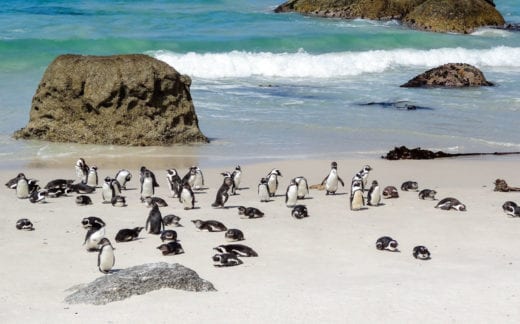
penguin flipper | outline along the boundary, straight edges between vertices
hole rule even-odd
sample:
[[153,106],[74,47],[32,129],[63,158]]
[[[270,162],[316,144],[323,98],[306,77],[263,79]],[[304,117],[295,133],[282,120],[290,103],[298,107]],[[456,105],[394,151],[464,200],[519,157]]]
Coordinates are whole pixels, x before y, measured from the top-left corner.
[[344,182],[338,175],[338,180],[341,184],[344,188]]

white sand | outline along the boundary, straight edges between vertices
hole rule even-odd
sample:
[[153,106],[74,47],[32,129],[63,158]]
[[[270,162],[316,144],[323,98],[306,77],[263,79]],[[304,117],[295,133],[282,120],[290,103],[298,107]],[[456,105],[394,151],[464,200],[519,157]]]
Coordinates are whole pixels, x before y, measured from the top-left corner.
[[[166,199],[171,206],[160,209],[163,215],[173,213],[181,217],[184,227],[176,229],[186,254],[163,257],[156,248],[161,242],[157,236],[142,232],[140,240],[127,243],[115,243],[114,236],[119,229],[144,226],[149,210],[138,201],[138,169],[131,170],[134,177],[126,194],[129,206],[124,209],[101,203],[100,190],[91,196],[95,205],[80,207],[75,205],[74,196],[48,200],[47,204],[35,204],[15,198],[14,190],[0,189],[1,220],[0,237],[0,323],[80,323],[135,322],[158,323],[197,323],[208,321],[219,323],[414,322],[458,323],[479,322],[517,323],[520,319],[520,220],[506,216],[500,206],[507,200],[520,201],[520,193],[493,193],[493,180],[503,178],[511,185],[520,187],[520,168],[515,160],[451,160],[428,161],[339,160],[339,173],[347,185],[334,196],[326,196],[323,191],[311,190],[311,199],[304,200],[312,216],[302,220],[293,219],[281,196],[268,203],[260,203],[255,192],[259,179],[275,166],[283,172],[279,194],[283,194],[291,177],[305,175],[311,184],[319,183],[328,172],[330,161],[290,161],[243,166],[244,176],[238,196],[231,196],[226,206],[253,206],[265,212],[265,218],[248,220],[239,218],[236,208],[215,209],[210,206],[221,183],[220,169],[204,169],[208,190],[197,194],[197,210],[183,211],[178,201],[168,197],[164,168],[152,169],[161,181],[157,195]],[[213,283],[218,291],[197,293],[165,289],[102,306],[65,304],[66,290],[75,285],[90,282],[102,275],[96,267],[97,253],[89,253],[82,247],[85,231],[79,222],[86,216],[100,216],[107,224],[107,234],[116,248],[116,270],[153,261],[179,262]],[[384,205],[356,212],[348,210],[348,188],[352,177],[366,163],[373,167],[369,180],[377,179],[382,186],[392,185],[399,187],[406,180],[416,180],[421,188],[437,189],[437,198],[456,197],[468,206],[468,212],[444,211],[433,208],[436,202],[419,200],[416,192],[400,192],[400,199],[384,200]],[[240,228],[247,238],[243,242],[259,252],[259,258],[243,258],[244,265],[227,268],[215,268],[211,260],[212,248],[225,242],[223,233],[197,232],[190,219],[217,219],[231,228]],[[73,160],[68,168],[57,169],[33,168],[22,170],[28,177],[39,179],[42,186],[54,178],[74,178]],[[401,253],[378,251],[375,247],[376,238],[387,234],[399,241]],[[426,245],[432,254],[432,260],[422,262],[411,257],[415,245]],[[30,232],[15,230],[16,219],[29,217],[37,230]],[[100,178],[115,175],[115,169],[105,170],[102,162],[87,160],[87,164],[98,164]],[[2,184],[18,172],[0,170]],[[178,167],[182,174],[187,168]]]

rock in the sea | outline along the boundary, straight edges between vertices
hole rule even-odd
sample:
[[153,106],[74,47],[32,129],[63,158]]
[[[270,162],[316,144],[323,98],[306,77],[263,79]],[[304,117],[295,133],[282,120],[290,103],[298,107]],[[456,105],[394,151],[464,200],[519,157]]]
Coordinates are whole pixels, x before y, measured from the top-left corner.
[[487,86],[491,86],[494,84],[486,80],[482,72],[472,65],[461,63],[449,63],[429,70],[415,77],[400,87],[466,87]]
[[298,12],[302,14],[352,19],[357,18],[380,20],[396,19],[401,20],[411,28],[439,32],[447,32],[468,33],[482,26],[503,26],[505,22],[502,16],[495,8],[492,0],[289,0],[276,8],[274,12]]
[[65,302],[71,304],[84,303],[88,304],[101,305],[125,299],[133,295],[141,295],[156,290],[164,288],[170,288],[196,292],[207,291],[216,291],[213,285],[209,282],[200,278],[196,272],[179,264],[170,264],[163,262],[140,265],[117,271],[112,274],[103,276],[86,285],[82,286],[78,288],[74,287],[75,292],[65,298]]
[[33,98],[29,122],[25,128],[15,132],[14,137],[20,139],[37,139],[58,142],[66,142],[146,146],[151,145],[166,145],[178,143],[209,142],[200,131],[190,92],[191,79],[187,75],[182,75],[169,65],[149,56],[136,54],[132,55],[98,56],[64,55],[58,57],[48,66]]

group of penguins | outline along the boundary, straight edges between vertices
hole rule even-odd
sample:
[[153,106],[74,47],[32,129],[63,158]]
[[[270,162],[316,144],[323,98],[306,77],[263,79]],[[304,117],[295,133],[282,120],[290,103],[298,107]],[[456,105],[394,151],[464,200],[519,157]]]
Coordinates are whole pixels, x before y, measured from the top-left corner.
[[[180,226],[180,217],[172,214],[163,216],[158,208],[168,206],[165,200],[155,196],[155,188],[159,186],[153,172],[143,166],[140,170],[140,192],[141,200],[146,206],[151,208],[145,226],[131,229],[120,229],[115,238],[116,242],[128,242],[137,239],[144,227],[149,233],[159,235],[163,244],[157,247],[164,255],[185,253],[175,230],[165,229],[165,226]],[[21,199],[28,198],[31,203],[45,202],[45,198],[65,196],[70,193],[78,193],[75,200],[78,205],[88,205],[93,203],[88,195],[94,192],[98,185],[97,167],[87,165],[84,159],[80,158],[75,165],[77,180],[57,179],[51,181],[42,189],[38,184],[38,180],[28,178],[22,173],[7,182],[6,187],[16,190],[16,196]],[[332,162],[330,171],[319,185],[309,186],[306,178],[302,176],[291,179],[285,194],[285,205],[292,208],[291,215],[298,220],[309,216],[306,206],[297,202],[309,195],[309,188],[325,190],[326,195],[335,195],[340,185],[344,186],[344,181],[339,177],[336,162]],[[369,189],[366,191],[368,176],[372,168],[366,164],[352,179],[349,199],[350,209],[354,211],[381,204],[381,199],[399,198],[397,187],[388,186],[381,190],[377,181],[373,180]],[[92,216],[82,219],[81,224],[87,231],[84,242],[87,251],[98,251],[98,269],[103,273],[110,273],[115,263],[114,249],[109,239],[105,237],[105,222],[100,218]],[[194,190],[204,190],[204,178],[200,168],[194,165],[182,179],[176,169],[167,169],[167,178],[171,198],[178,198],[185,210],[196,208]],[[115,207],[126,207],[125,197],[121,193],[132,178],[132,174],[127,169],[121,169],[114,178],[106,177],[101,187],[103,203],[110,203]],[[235,243],[216,246],[214,250],[218,252],[212,258],[216,267],[241,265],[241,257],[257,257],[258,253],[246,245]],[[237,165],[234,171],[221,173],[224,179],[211,206],[215,208],[223,208],[231,195],[235,195],[240,185],[243,170]],[[244,240],[243,231],[234,228],[229,229],[219,221],[195,219],[191,221],[199,231],[224,232],[226,240],[234,242]],[[279,185],[278,177],[282,176],[280,169],[272,169],[266,176],[261,178],[257,190],[260,202],[270,202],[275,195]],[[439,201],[435,207],[444,210],[466,211],[466,206],[456,198],[448,197]],[[377,250],[398,251],[398,242],[389,236],[382,236],[376,242]],[[265,215],[258,208],[238,206],[238,214],[243,218],[259,218]],[[413,248],[412,254],[416,259],[427,260],[432,257],[426,246],[418,245]],[[503,206],[504,213],[513,216],[520,216],[520,207],[512,201],[506,201]],[[16,222],[16,228],[22,230],[34,230],[33,225],[29,219],[23,218]],[[420,191],[416,181],[406,181],[401,186],[401,191]],[[424,189],[418,193],[419,198],[435,200],[436,190]]]

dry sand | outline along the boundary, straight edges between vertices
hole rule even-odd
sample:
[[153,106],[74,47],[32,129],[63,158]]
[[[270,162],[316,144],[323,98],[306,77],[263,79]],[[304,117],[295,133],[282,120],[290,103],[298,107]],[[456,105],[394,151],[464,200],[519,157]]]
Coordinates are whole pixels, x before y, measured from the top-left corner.
[[[510,218],[502,212],[501,205],[507,200],[520,201],[520,193],[493,193],[493,180],[503,178],[511,185],[520,187],[520,169],[516,160],[445,160],[429,161],[338,160],[339,173],[347,185],[334,196],[326,196],[323,191],[313,190],[305,201],[311,217],[301,220],[292,219],[282,196],[291,177],[305,175],[311,184],[319,183],[329,171],[330,161],[287,161],[243,166],[243,179],[238,196],[231,196],[225,209],[215,209],[210,206],[222,181],[221,169],[203,169],[208,189],[196,195],[199,209],[184,211],[178,201],[168,197],[164,168],[153,168],[161,183],[156,195],[166,199],[171,206],[160,209],[163,215],[173,213],[181,217],[184,227],[176,228],[186,254],[163,257],[156,248],[161,243],[157,236],[142,232],[139,241],[116,244],[113,238],[119,229],[144,226],[149,210],[139,202],[138,170],[131,170],[134,177],[125,193],[129,206],[121,209],[102,203],[100,189],[92,197],[94,205],[81,207],[75,205],[74,196],[48,200],[47,204],[32,204],[27,200],[17,199],[13,190],[1,188],[0,269],[0,323],[55,323],[59,322],[96,323],[144,322],[149,323],[197,323],[208,321],[217,323],[414,322],[480,322],[517,323],[520,319],[520,219]],[[87,253],[82,245],[85,233],[79,221],[86,216],[100,216],[107,224],[107,234],[116,248],[116,270],[153,261],[177,262],[193,269],[203,278],[212,282],[218,291],[198,293],[164,289],[102,306],[63,303],[69,287],[92,281],[102,275],[96,267],[97,253]],[[373,167],[369,180],[377,179],[382,186],[393,185],[399,188],[403,181],[416,180],[421,188],[436,189],[438,198],[456,197],[468,206],[468,212],[444,211],[433,208],[437,202],[419,200],[416,192],[400,192],[400,199],[383,200],[384,205],[355,212],[348,209],[348,187],[352,177],[366,163]],[[258,258],[243,258],[244,264],[236,267],[215,268],[211,260],[212,248],[225,242],[223,233],[197,232],[190,219],[217,219],[228,226],[241,229],[246,237],[245,243],[260,253]],[[259,203],[256,190],[259,179],[274,167],[279,168],[283,175],[277,197],[270,203]],[[39,179],[42,185],[55,178],[74,178],[73,160],[68,167],[53,169],[31,167],[21,170],[29,177]],[[375,240],[386,234],[398,240],[401,253],[375,250]],[[265,217],[258,219],[240,219],[235,205],[254,206],[265,212]],[[415,245],[426,245],[432,254],[432,260],[422,262],[411,257]],[[15,230],[16,219],[29,217],[37,230],[30,232]],[[115,175],[116,169],[107,169],[98,161],[86,161],[98,165],[100,178]],[[0,174],[4,182],[15,176],[17,172],[3,170]],[[187,169],[177,166],[182,174]]]

